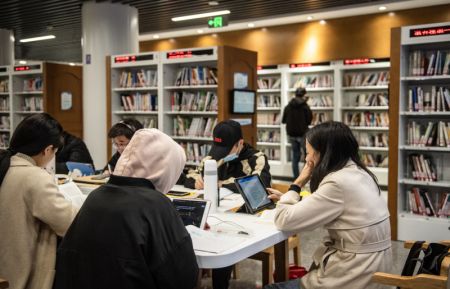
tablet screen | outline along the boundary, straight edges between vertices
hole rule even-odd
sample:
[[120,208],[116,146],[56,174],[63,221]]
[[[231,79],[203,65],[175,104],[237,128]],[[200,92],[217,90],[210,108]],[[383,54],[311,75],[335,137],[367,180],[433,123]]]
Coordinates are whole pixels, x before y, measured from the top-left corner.
[[206,221],[209,210],[209,201],[186,199],[172,199],[172,202],[179,214],[182,219],[185,226],[189,225],[193,225],[202,229],[203,229]]
[[244,178],[236,179],[249,204],[253,210],[257,210],[259,208],[267,205],[272,203],[268,196],[265,188],[258,175],[252,175]]

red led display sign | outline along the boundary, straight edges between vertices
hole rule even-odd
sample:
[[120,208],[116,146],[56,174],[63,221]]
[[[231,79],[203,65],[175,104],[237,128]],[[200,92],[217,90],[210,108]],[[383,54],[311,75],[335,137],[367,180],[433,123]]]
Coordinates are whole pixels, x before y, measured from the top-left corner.
[[388,62],[389,60],[389,58],[359,58],[355,59],[345,59],[344,61],[344,65],[356,65],[373,63],[384,62]]
[[410,37],[422,37],[433,36],[450,34],[450,26],[448,25],[446,26],[438,26],[422,28],[410,29]]
[[264,66],[257,66],[257,70],[272,69],[276,69],[279,67],[276,65],[266,65]]
[[153,54],[149,54],[147,55],[134,55],[120,56],[116,56],[114,59],[114,63],[126,63],[140,61],[149,60],[153,60]]
[[304,67],[319,66],[323,66],[330,65],[330,62],[321,62],[319,63],[297,63],[289,64],[289,67],[292,68],[300,68]]
[[27,65],[23,66],[14,66],[14,71],[27,71],[35,69],[39,69],[41,68],[40,65]]
[[202,50],[193,50],[195,51],[189,50],[184,50],[168,52],[167,55],[167,59],[189,58],[191,58],[194,56],[202,56],[213,55],[214,52],[213,49],[204,49]]

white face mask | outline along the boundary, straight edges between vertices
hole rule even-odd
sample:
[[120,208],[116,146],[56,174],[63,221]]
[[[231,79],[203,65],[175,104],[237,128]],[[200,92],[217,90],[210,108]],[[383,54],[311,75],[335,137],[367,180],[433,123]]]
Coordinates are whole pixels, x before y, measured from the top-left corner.
[[238,158],[238,154],[237,153],[233,153],[233,154],[228,155],[223,158],[224,163],[232,161]]

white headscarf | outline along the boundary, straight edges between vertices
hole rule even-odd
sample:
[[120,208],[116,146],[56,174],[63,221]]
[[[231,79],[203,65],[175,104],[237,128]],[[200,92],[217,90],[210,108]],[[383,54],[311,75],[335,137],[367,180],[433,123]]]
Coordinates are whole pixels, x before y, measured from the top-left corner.
[[113,173],[114,175],[147,179],[151,181],[157,190],[165,194],[173,187],[180,176],[186,161],[186,156],[184,151],[180,145],[167,135],[156,129],[141,129],[136,132],[127,146],[121,155],[117,163]]

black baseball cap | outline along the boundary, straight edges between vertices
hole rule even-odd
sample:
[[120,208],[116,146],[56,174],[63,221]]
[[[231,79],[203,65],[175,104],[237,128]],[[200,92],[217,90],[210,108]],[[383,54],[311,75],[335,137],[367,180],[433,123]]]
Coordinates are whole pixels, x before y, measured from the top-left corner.
[[213,144],[209,154],[216,161],[221,159],[228,155],[232,148],[239,140],[243,138],[240,124],[238,122],[231,120],[226,120],[221,122],[216,125],[213,131]]
[[295,96],[298,97],[303,97],[307,92],[305,88],[301,87],[299,88],[297,88],[295,92]]

